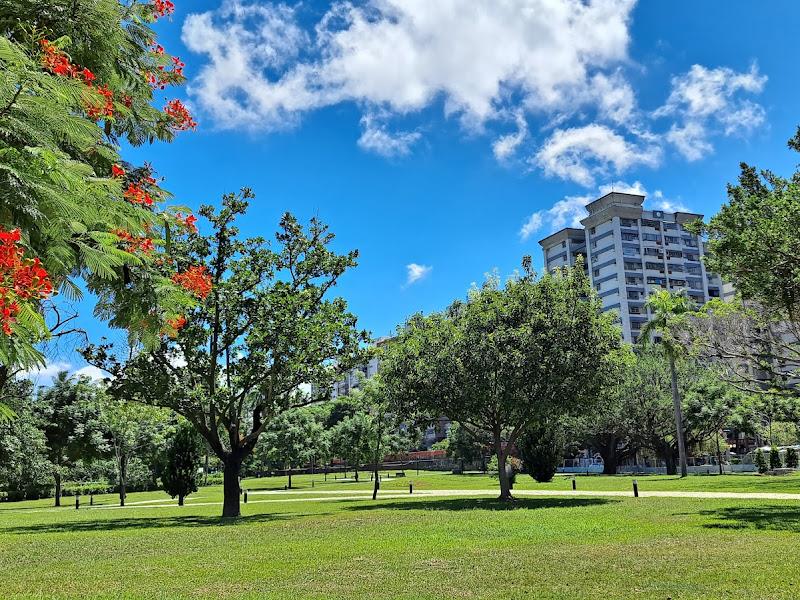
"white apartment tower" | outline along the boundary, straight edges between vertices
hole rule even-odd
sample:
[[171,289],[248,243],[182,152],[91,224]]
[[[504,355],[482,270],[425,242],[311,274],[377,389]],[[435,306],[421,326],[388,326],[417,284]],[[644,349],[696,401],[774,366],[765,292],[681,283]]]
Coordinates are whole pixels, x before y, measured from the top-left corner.
[[702,218],[699,214],[684,212],[669,212],[643,209],[644,195],[612,192],[586,205],[589,215],[581,221],[583,229],[565,228],[539,241],[543,249],[545,266],[548,271],[564,265],[574,265],[578,256],[582,254],[587,272],[603,303],[603,310],[615,310],[619,313],[624,340],[633,343],[637,342],[642,325],[650,319],[644,302],[654,288],[686,292],[699,306],[711,298],[728,296],[729,290],[717,275],[706,272],[702,259],[704,248],[697,236],[684,229],[683,224]]

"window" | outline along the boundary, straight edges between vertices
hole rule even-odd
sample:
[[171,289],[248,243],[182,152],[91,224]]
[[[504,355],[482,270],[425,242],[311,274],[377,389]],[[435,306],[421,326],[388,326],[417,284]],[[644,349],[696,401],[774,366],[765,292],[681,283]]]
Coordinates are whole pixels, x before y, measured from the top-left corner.
[[593,235],[596,233],[596,227],[592,227],[590,230],[590,234]]
[[594,269],[593,272],[593,276],[595,277],[599,277],[600,271],[599,269]]
[[633,262],[625,261],[624,264],[624,269],[629,270],[641,270],[642,266],[641,262]]
[[635,291],[628,291],[627,294],[627,298],[630,300],[637,300],[641,299],[641,292]]
[[682,251],[676,250],[668,250],[667,249],[666,254],[668,258],[681,258],[683,255]]
[[655,248],[645,248],[644,251],[645,255],[650,256],[655,256],[662,260],[663,256],[661,249]]
[[635,220],[624,218],[620,218],[620,225],[624,227],[637,227],[637,223]]
[[646,219],[642,219],[641,222],[643,226],[651,227],[656,229],[660,229],[659,222],[654,220]]
[[679,243],[680,239],[676,236],[665,236],[665,242],[668,244],[674,243],[675,244]]
[[624,247],[623,250],[623,255],[626,256],[640,256],[640,251],[636,248],[632,248]]
[[[632,233],[623,233],[622,232],[621,237],[623,241],[637,241],[639,238],[638,234]],[[646,236],[648,234],[644,234],[644,239],[647,239]]]
[[695,275],[700,275],[701,273],[701,268],[697,266],[687,266],[686,271],[687,273]]
[[629,314],[641,314],[641,307],[637,306],[629,306]]
[[641,285],[642,281],[642,277],[633,277],[627,276],[625,279],[627,285]]
[[673,222],[664,222],[663,226],[665,230],[677,230],[678,228],[678,224]]
[[561,248],[566,248],[566,241],[562,241],[561,246],[563,247]]
[[678,287],[684,287],[686,286],[686,282],[685,280],[677,279],[670,279],[670,285]]
[[680,273],[684,271],[683,266],[681,265],[672,264],[668,264],[668,269],[670,274],[674,273],[672,272]]
[[661,241],[661,236],[660,236],[656,234],[647,233],[643,233],[642,235],[642,239],[646,241],[654,241],[660,243]]
[[660,263],[648,262],[645,265],[647,269],[654,270],[656,270],[662,273],[664,272],[664,269],[663,264]]
[[699,255],[686,253],[684,256],[687,261],[698,262],[699,262]]
[[660,285],[661,287],[665,287],[666,285],[666,280],[665,278],[655,277],[649,276],[651,277],[647,277],[647,284],[650,285]]

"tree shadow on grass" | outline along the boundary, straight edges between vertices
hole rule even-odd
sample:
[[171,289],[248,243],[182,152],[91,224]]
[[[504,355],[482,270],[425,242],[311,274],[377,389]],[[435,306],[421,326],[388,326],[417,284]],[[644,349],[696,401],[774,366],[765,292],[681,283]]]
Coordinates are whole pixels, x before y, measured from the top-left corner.
[[72,533],[165,528],[183,527],[231,526],[279,521],[304,516],[296,512],[290,515],[270,513],[260,513],[258,514],[241,516],[235,519],[226,519],[216,516],[200,516],[194,515],[163,517],[140,517],[88,520],[84,521],[62,522],[7,527],[0,529],[0,533],[19,534],[52,533]]
[[699,511],[699,514],[710,517],[718,521],[704,524],[704,528],[739,530],[747,529],[781,531],[787,531],[800,534],[800,506],[796,505],[783,506],[779,505],[754,505],[750,506],[728,507],[712,510]]
[[443,511],[488,510],[497,511],[504,510],[526,510],[556,508],[578,508],[617,503],[621,500],[602,498],[518,498],[512,502],[504,502],[494,498],[461,498],[416,500],[410,496],[408,501],[401,501],[383,502],[349,507],[346,509],[354,511],[379,509],[390,510],[426,510]]

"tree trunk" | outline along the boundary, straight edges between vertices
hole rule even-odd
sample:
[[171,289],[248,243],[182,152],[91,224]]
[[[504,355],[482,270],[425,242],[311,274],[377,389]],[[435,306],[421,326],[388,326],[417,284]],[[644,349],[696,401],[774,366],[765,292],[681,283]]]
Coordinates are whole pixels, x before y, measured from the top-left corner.
[[205,453],[204,474],[204,485],[208,485],[209,462],[209,454],[207,449]]
[[494,443],[495,451],[498,461],[498,476],[500,484],[500,495],[498,499],[502,501],[512,501],[513,497],[511,493],[510,484],[506,467],[506,451],[502,446],[501,434],[498,427],[494,432]]
[[673,453],[671,448],[667,447],[666,451],[664,452],[663,457],[665,461],[666,467],[666,471],[668,475],[673,475],[677,474],[677,466],[674,458]]
[[178,505],[180,506],[184,506],[184,495],[180,494],[179,493],[178,500]]
[[62,483],[62,479],[59,467],[56,467],[54,472],[55,488],[55,500],[54,507],[61,507]]
[[669,358],[671,381],[672,394],[674,410],[677,438],[678,451],[681,473],[681,477],[686,477],[688,473],[688,469],[683,425],[683,421],[680,396],[678,386],[677,374],[674,357],[670,356]]
[[288,473],[288,489],[292,489],[292,467],[290,466],[287,471]]
[[223,488],[223,507],[222,518],[235,518],[240,516],[240,492],[239,477],[241,468],[242,460],[239,456],[233,455],[228,455],[223,464],[224,469]]
[[598,450],[604,462],[603,467],[603,475],[614,475],[617,473],[618,461],[619,463],[617,450],[618,442],[618,438],[614,437],[604,443],[600,444]]
[[118,459],[119,475],[119,487],[120,507],[125,507],[127,476],[127,458],[124,454],[120,454]]
[[356,466],[354,473],[355,482],[358,482],[359,480],[359,472],[357,467]]
[[376,459],[374,467],[374,482],[372,498],[374,501],[377,497],[377,495],[379,488],[379,474],[378,463]]
[[719,440],[720,434],[721,433],[717,432],[716,439],[717,460],[718,462],[719,474],[723,476],[723,470],[721,452]]

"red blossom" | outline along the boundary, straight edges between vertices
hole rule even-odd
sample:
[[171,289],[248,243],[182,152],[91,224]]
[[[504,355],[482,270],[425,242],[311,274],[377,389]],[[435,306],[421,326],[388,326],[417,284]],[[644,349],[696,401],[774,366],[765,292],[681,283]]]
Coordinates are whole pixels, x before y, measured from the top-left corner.
[[169,0],[153,0],[152,4],[153,8],[154,18],[156,19],[173,14],[175,9],[174,3]]
[[24,249],[17,245],[21,237],[19,228],[8,232],[0,228],[0,328],[5,335],[9,335],[13,333],[12,325],[20,310],[19,301],[37,301],[47,297],[53,292],[53,286],[46,271],[38,258],[24,258]]
[[211,277],[204,265],[192,266],[182,273],[177,273],[172,276],[172,281],[195,295],[201,299],[205,299],[212,290],[212,282]]
[[139,185],[133,183],[129,183],[128,187],[123,194],[126,200],[134,204],[148,206],[152,206],[154,202],[152,196]]
[[121,177],[125,177],[126,173],[125,169],[116,164],[113,164],[112,167],[111,171],[112,173],[112,177],[116,178]]
[[132,253],[141,252],[145,254],[151,254],[155,249],[152,238],[146,237],[142,237],[134,236],[125,230],[117,229],[112,232],[119,237],[125,244],[125,251]]
[[196,225],[197,219],[195,216],[190,214],[184,217],[181,213],[176,213],[176,220],[181,227],[192,233],[197,233],[198,230]]
[[183,131],[196,128],[197,124],[193,119],[188,110],[179,99],[173,99],[166,104],[164,111],[169,119],[169,127],[177,131]]

